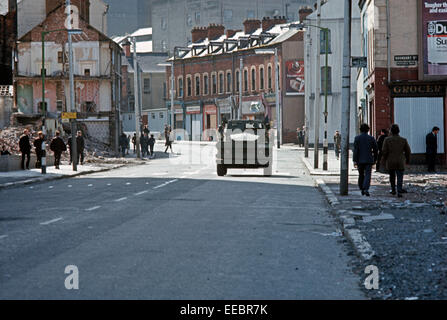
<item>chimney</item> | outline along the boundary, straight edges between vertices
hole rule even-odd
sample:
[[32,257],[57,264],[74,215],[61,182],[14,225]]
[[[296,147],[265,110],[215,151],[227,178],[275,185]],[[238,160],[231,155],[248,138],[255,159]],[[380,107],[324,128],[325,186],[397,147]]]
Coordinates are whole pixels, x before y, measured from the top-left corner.
[[211,24],[210,24],[208,28],[208,39],[210,40],[214,40],[219,37],[225,34],[225,28],[223,25]]
[[235,30],[227,29],[226,34],[227,39],[232,37],[238,32],[243,31],[241,30]]
[[208,35],[208,28],[204,27],[196,27],[191,30],[192,40],[192,42],[195,43],[205,39]]
[[312,9],[308,7],[304,7],[299,10],[299,19],[300,23],[303,23],[306,17],[312,13],[313,11]]
[[272,20],[270,17],[264,17],[262,21],[262,31],[265,32],[266,32],[276,25],[280,24],[284,24],[287,23],[287,20],[285,16],[274,16]]
[[122,43],[123,50],[124,48],[125,55],[127,58],[131,57],[131,44],[127,38],[123,44]]
[[256,19],[248,19],[243,22],[244,27],[244,31],[246,34],[250,34],[257,30],[257,29],[261,27],[261,21]]

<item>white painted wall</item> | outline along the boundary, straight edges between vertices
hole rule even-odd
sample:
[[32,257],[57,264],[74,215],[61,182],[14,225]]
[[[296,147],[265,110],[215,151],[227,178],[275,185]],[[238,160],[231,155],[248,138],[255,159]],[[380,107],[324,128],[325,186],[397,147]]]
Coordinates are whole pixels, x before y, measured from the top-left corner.
[[46,11],[45,0],[18,0],[18,10],[17,14],[18,32],[18,37],[19,39],[41,22],[45,19],[46,15]]

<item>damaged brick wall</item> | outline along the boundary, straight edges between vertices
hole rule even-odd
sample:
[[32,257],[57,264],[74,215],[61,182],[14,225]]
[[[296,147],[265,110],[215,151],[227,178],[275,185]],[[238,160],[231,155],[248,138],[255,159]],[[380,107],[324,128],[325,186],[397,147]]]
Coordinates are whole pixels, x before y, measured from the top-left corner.
[[17,23],[15,6],[11,6],[11,3],[9,12],[5,15],[0,15],[0,85],[13,85],[13,76],[12,72],[13,68],[13,61],[12,56],[14,48],[16,42],[17,32]]

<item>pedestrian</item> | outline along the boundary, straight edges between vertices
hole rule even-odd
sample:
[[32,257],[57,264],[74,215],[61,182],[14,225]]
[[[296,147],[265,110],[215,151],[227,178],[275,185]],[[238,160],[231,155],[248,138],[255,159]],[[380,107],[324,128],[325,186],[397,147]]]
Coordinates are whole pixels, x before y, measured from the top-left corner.
[[409,164],[411,151],[410,147],[407,140],[399,135],[400,130],[398,124],[393,124],[391,127],[391,136],[384,139],[382,150],[382,158],[390,175],[391,194],[396,195],[396,176],[397,178],[397,193],[398,197],[402,197],[402,194],[408,192],[403,187],[403,179],[405,167],[405,164]]
[[298,146],[301,147],[303,143],[303,133],[301,128],[297,128],[296,133],[297,131],[297,138]]
[[1,152],[0,150],[0,155],[3,156],[7,156],[12,154],[7,150],[5,145],[3,145],[2,148]]
[[129,155],[130,146],[130,142],[131,138],[129,134],[127,137],[127,149],[126,147],[127,151],[126,154]]
[[148,133],[143,133],[140,138],[140,143],[141,147],[142,157],[145,157],[148,153],[148,142],[149,138],[147,134]]
[[377,160],[378,154],[378,149],[376,141],[373,137],[368,134],[370,127],[366,124],[362,124],[360,128],[361,134],[355,137],[354,144],[353,160],[355,167],[357,167],[359,172],[358,185],[361,191],[362,195],[370,196],[369,191],[371,179],[371,175],[372,167]]
[[220,141],[224,141],[224,135],[226,123],[225,122],[221,122],[223,123],[219,126],[218,130]]
[[62,152],[66,151],[67,149],[66,145],[60,136],[60,131],[56,129],[55,135],[50,144],[50,148],[54,153],[54,164],[56,169],[60,169],[60,161]]
[[339,159],[341,147],[341,135],[339,131],[337,130],[334,135],[334,146],[335,154],[338,161]]
[[148,142],[150,149],[150,157],[153,158],[154,156],[154,148],[155,142],[156,142],[153,134],[152,133],[148,141]]
[[84,138],[82,134],[82,131],[78,130],[80,131],[77,131],[76,143],[77,149],[77,162],[81,164],[82,166],[84,163],[84,158],[85,142]]
[[168,128],[167,126],[166,140],[165,147],[166,145],[165,153],[167,153],[167,150],[170,149],[171,149],[171,153],[173,153],[172,145],[173,139],[173,135],[172,130],[170,125]]
[[37,168],[41,168],[42,162],[41,164],[42,156],[42,145],[44,141],[44,136],[42,131],[39,131],[38,134],[38,138],[34,140],[34,144],[36,156],[36,162],[35,167]]
[[133,150],[134,155],[136,152],[136,134],[135,132],[132,138]]
[[125,158],[127,143],[127,137],[125,133],[124,132],[120,135],[119,142],[120,152],[123,158],[124,156]]
[[386,129],[382,129],[380,135],[377,140],[378,150],[378,158],[376,166],[376,172],[380,172],[382,155],[382,150],[384,141],[388,136],[388,130]]
[[436,163],[437,149],[437,136],[440,130],[439,128],[435,126],[429,134],[427,134],[426,139],[426,159],[428,170],[428,172],[436,172],[435,167]]
[[143,130],[143,134],[145,134],[149,135],[150,131],[148,128],[148,125],[145,125]]
[[166,142],[168,139],[169,133],[169,129],[168,125],[165,125],[164,131],[164,135]]
[[19,148],[21,152],[22,156],[21,161],[21,169],[25,171],[25,157],[27,158],[26,165],[26,169],[29,170],[30,156],[31,148],[28,129],[23,130],[23,134],[20,138],[19,143]]

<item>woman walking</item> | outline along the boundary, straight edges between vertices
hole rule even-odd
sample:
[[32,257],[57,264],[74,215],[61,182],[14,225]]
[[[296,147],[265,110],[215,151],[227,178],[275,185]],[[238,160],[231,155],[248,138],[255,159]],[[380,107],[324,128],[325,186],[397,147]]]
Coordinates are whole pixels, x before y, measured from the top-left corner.
[[405,167],[405,164],[409,164],[411,151],[407,139],[399,136],[400,129],[396,123],[391,126],[391,136],[387,137],[384,141],[382,149],[382,159],[385,164],[390,176],[391,191],[389,192],[393,195],[396,195],[396,176],[397,178],[397,196],[401,198],[403,193],[407,193],[407,191],[403,189],[403,179]]

